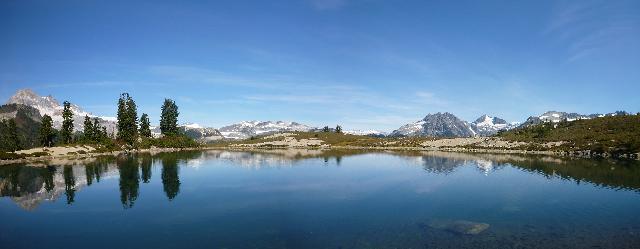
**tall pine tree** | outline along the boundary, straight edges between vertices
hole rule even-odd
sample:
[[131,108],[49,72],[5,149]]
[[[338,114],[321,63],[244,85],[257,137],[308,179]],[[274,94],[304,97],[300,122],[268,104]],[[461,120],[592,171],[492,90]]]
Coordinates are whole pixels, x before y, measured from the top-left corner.
[[150,124],[149,118],[147,114],[145,113],[144,112],[140,118],[140,125],[139,132],[140,136],[146,137],[149,138],[151,137]]
[[73,115],[74,115],[71,109],[70,104],[68,101],[64,101],[63,106],[64,106],[62,115],[63,117],[63,121],[62,125],[61,134],[62,143],[67,144],[71,143],[72,142],[73,134],[73,130],[74,126],[73,121]]
[[178,111],[178,107],[173,100],[169,99],[165,99],[163,105],[161,109],[161,116],[160,125],[161,133],[166,136],[178,135],[178,129],[177,125],[179,112]]
[[96,142],[100,142],[107,138],[106,127],[102,127],[99,122],[99,120],[98,118],[94,118],[93,121],[94,141]]
[[42,123],[40,129],[40,141],[41,145],[45,147],[52,146],[53,144],[53,140],[55,136],[55,133],[53,127],[52,128],[53,123],[52,119],[49,115],[45,114],[41,119]]
[[118,129],[118,139],[122,140],[129,144],[129,145],[133,145],[137,138],[137,108],[135,103],[128,93],[122,93],[118,101],[117,125]]
[[93,122],[91,120],[88,115],[86,115],[84,121],[84,136],[85,140],[90,142],[95,141],[95,131],[93,126]]
[[8,124],[8,139],[10,151],[15,151],[21,149],[21,143],[19,138],[17,126],[15,120],[16,119],[9,119]]

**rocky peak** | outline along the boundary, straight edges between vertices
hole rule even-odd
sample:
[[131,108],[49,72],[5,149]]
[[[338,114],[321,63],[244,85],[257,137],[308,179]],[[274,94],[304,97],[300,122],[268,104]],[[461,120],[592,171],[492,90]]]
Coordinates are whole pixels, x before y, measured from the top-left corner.
[[472,128],[469,123],[461,120],[453,114],[447,112],[443,113],[440,112],[426,115],[422,120],[409,124],[403,126],[392,132],[391,136],[421,136],[444,137],[468,137],[475,136],[476,132]]

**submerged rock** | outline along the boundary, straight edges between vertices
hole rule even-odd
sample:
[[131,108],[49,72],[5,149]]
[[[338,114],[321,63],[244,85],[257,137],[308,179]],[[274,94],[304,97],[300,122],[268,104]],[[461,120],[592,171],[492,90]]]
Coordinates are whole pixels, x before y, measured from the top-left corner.
[[481,223],[463,220],[437,220],[429,223],[429,227],[449,231],[457,234],[472,235],[476,235],[484,231],[490,227],[490,225],[486,223]]

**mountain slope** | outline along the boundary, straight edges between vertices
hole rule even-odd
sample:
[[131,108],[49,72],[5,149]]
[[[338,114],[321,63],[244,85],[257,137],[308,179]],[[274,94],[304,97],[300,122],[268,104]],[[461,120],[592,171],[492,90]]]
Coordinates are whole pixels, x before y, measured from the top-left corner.
[[407,124],[392,132],[390,136],[418,136],[441,137],[471,137],[476,135],[476,133],[468,122],[461,120],[454,115],[448,112],[442,113],[439,112],[435,114],[429,114],[423,119],[413,123]]
[[556,142],[562,142],[563,150],[571,151],[578,150],[588,150],[600,153],[604,152],[613,153],[636,153],[640,152],[640,115],[606,115],[601,117],[586,119],[582,119],[566,122],[546,122],[535,125],[524,126],[502,133],[500,136],[508,140],[514,141],[535,142],[539,143]]
[[260,135],[264,135],[273,133],[289,131],[308,131],[314,128],[312,127],[295,122],[273,121],[244,121],[242,122],[226,126],[219,128],[220,133],[226,138],[231,139],[246,139],[252,136]]
[[[21,89],[8,99],[7,104],[19,104],[29,106],[37,109],[42,116],[46,114],[52,117],[54,128],[59,129],[61,128],[63,119],[62,116],[63,107],[61,103],[51,96],[41,96],[29,89]],[[97,116],[85,111],[77,105],[71,103],[71,109],[74,114],[73,120],[74,120],[74,131],[83,131],[84,127],[84,119],[85,115],[93,118]],[[113,118],[105,117],[99,117],[101,125],[107,128],[107,132],[111,134],[116,132],[116,124],[113,120]]]
[[201,142],[205,143],[224,139],[223,135],[217,129],[209,127],[203,127],[197,124],[187,124],[179,126],[180,131],[189,137]]
[[471,124],[472,127],[477,134],[481,136],[490,136],[494,135],[498,133],[498,131],[504,130],[508,130],[516,127],[517,123],[512,124],[508,123],[503,119],[496,117],[491,117],[485,114],[477,119],[473,122]]
[[[29,148],[37,146],[39,144],[38,140],[40,124],[41,124],[41,117],[38,110],[29,106],[18,104],[0,105],[0,120],[15,119],[18,134],[22,148]],[[0,136],[7,135],[4,131]]]

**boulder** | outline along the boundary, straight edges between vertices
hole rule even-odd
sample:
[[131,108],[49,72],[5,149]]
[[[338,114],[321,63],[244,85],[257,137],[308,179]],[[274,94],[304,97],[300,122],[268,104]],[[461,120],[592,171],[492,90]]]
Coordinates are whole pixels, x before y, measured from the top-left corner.
[[444,230],[458,234],[469,235],[476,235],[484,231],[490,227],[490,224],[463,220],[437,220],[429,223],[429,227]]

